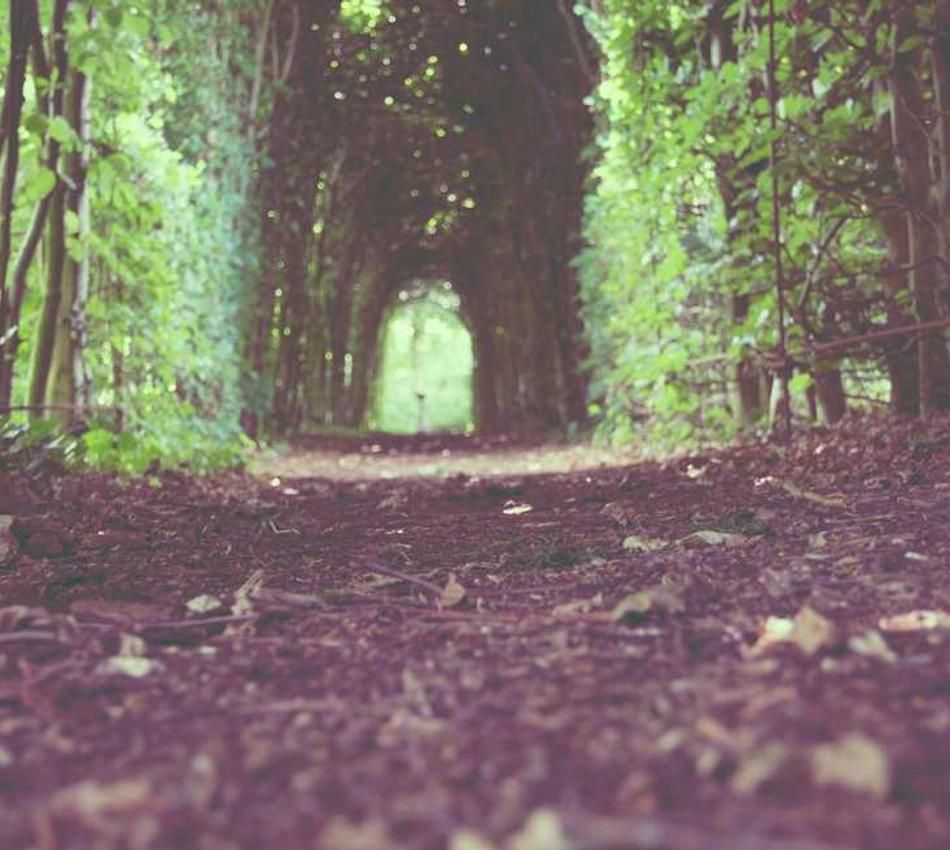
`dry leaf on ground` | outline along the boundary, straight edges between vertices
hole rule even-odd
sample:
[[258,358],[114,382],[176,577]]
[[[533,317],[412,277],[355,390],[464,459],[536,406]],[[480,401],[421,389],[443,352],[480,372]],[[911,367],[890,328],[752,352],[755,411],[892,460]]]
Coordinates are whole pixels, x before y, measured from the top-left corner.
[[663,613],[676,614],[684,612],[686,608],[685,603],[680,594],[673,589],[663,585],[658,585],[626,596],[615,606],[610,616],[611,621],[616,622],[629,618],[639,619],[651,613]]
[[861,793],[865,793],[877,799],[886,798],[890,788],[890,768],[889,757],[882,747],[863,733],[851,732],[835,741],[815,747],[812,756],[812,778],[817,786],[834,786]]
[[377,819],[373,819],[360,823],[355,823],[343,817],[334,817],[324,830],[316,845],[316,850],[389,850],[395,846],[385,822]]
[[848,646],[851,651],[862,656],[874,658],[890,663],[894,663],[899,659],[879,632],[873,629],[858,635],[851,637],[848,642]]
[[448,850],[497,850],[497,846],[480,835],[476,832],[468,829],[457,830],[451,837],[448,846]]
[[506,850],[573,850],[574,846],[568,837],[561,819],[557,813],[549,809],[540,809],[535,811],[529,816],[521,830],[510,839],[506,846]]
[[778,742],[773,742],[750,752],[743,757],[736,769],[731,781],[730,786],[734,793],[745,796],[755,794],[760,787],[774,777],[786,763],[789,757],[789,752],[786,746]]
[[12,532],[11,528],[13,517],[9,515],[0,515],[0,568],[9,565],[15,558],[18,553],[19,546],[17,541]]
[[916,610],[905,613],[881,618],[879,622],[879,628],[885,632],[905,632],[924,631],[950,628],[950,613],[938,610]]
[[836,643],[836,631],[833,623],[813,609],[807,606],[799,611],[794,618],[769,617],[766,621],[762,634],[750,651],[750,655],[759,655],[780,644],[791,643],[799,647],[805,655],[812,656],[822,649],[832,646]]
[[450,574],[448,581],[442,591],[439,601],[440,608],[451,608],[456,607],[462,603],[466,597],[467,593],[465,588],[456,578],[454,574]]
[[628,535],[623,541],[622,546],[626,551],[637,552],[645,552],[656,551],[664,548],[668,545],[666,541],[633,535]]
[[738,546],[748,542],[749,538],[743,535],[718,531],[710,529],[703,529],[686,536],[677,541],[676,545],[688,549],[716,546],[729,547]]
[[218,597],[207,594],[201,594],[188,600],[186,604],[186,609],[189,613],[201,615],[221,611],[225,608],[224,604]]

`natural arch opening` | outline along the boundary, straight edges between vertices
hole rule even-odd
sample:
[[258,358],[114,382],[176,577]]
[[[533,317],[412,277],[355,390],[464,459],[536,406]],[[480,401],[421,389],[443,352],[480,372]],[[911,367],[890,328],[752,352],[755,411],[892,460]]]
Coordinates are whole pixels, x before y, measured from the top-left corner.
[[434,283],[416,283],[400,290],[384,315],[381,332],[380,366],[373,389],[373,400],[367,424],[374,430],[405,434],[444,431],[471,431],[475,428],[474,393],[475,359],[472,334],[461,312],[461,300],[448,281]]

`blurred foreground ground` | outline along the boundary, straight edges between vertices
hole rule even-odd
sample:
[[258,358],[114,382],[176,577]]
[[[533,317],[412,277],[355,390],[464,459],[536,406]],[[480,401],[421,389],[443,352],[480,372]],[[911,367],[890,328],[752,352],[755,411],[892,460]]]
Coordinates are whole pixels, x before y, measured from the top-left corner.
[[757,446],[659,463],[620,465],[591,450],[442,441],[314,440],[259,463],[259,474],[193,479],[176,473],[128,481],[93,475],[8,474],[0,482],[0,840],[3,850],[95,848],[240,850],[625,850],[944,850],[950,835],[950,427],[868,419],[800,436],[791,447]]

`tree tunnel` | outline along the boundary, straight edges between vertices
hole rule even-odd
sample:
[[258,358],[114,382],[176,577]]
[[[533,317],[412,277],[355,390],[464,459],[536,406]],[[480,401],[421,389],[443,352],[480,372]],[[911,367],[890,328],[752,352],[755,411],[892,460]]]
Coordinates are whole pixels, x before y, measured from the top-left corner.
[[590,46],[579,22],[558,2],[539,0],[471,4],[450,0],[421,3],[391,0],[374,30],[349,28],[337,5],[287,1],[278,7],[278,24],[295,43],[285,86],[274,107],[268,140],[269,163],[263,176],[263,261],[250,345],[247,425],[289,432],[319,425],[365,427],[374,421],[386,323],[407,281],[452,280],[474,348],[473,423],[482,430],[562,427],[585,417],[585,400],[577,283],[570,261],[578,254],[585,169],[581,154],[591,135],[591,118],[583,102],[592,85]]

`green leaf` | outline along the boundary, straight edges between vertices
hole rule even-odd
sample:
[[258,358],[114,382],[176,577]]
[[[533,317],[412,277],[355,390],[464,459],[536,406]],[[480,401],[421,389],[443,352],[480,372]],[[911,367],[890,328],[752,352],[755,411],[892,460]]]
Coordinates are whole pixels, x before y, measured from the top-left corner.
[[72,128],[64,117],[60,116],[55,116],[49,123],[49,135],[56,141],[62,144],[67,144],[73,141],[75,134]]
[[48,119],[40,113],[32,113],[23,120],[22,125],[27,132],[40,138],[44,137],[46,133],[48,125]]
[[57,180],[55,173],[46,167],[41,167],[30,174],[24,182],[20,199],[22,203],[29,204],[35,203],[51,192],[55,187]]
[[814,383],[812,376],[807,373],[800,373],[793,376],[789,382],[789,388],[792,393],[802,393],[809,389]]
[[150,21],[144,15],[130,15],[124,16],[123,23],[123,28],[131,34],[141,38],[145,38],[149,36],[151,29]]
[[898,53],[908,53],[913,51],[924,43],[924,38],[920,35],[913,35],[904,40],[898,47]]

